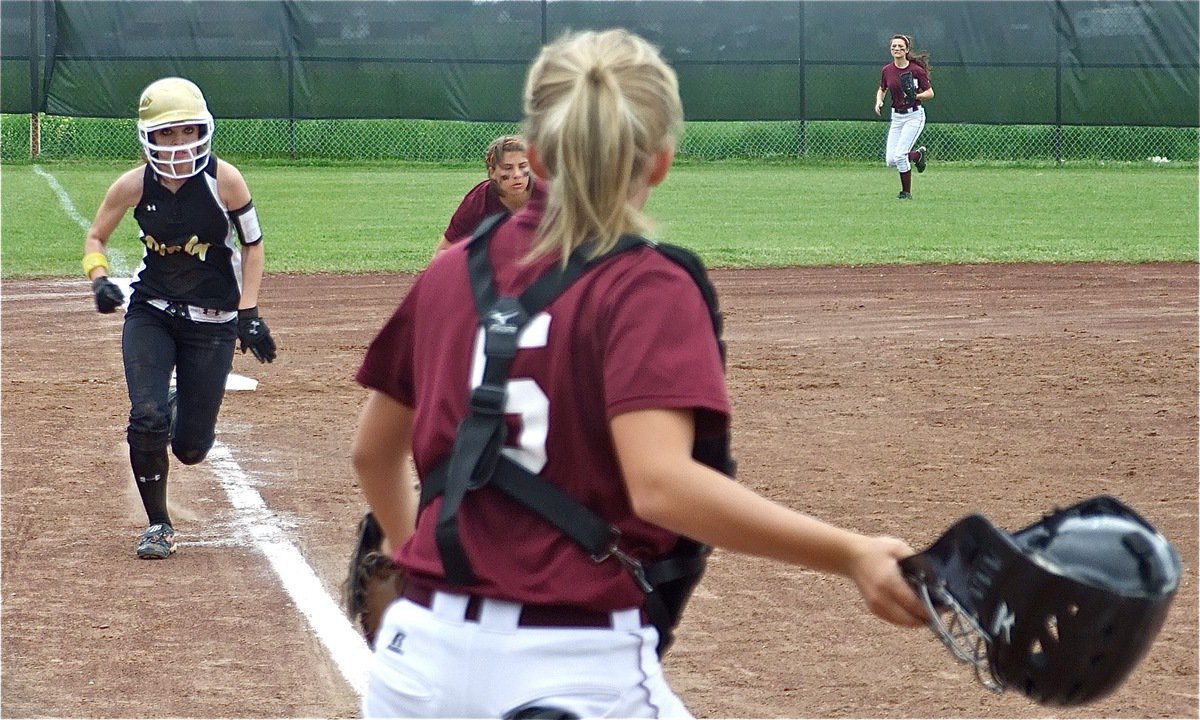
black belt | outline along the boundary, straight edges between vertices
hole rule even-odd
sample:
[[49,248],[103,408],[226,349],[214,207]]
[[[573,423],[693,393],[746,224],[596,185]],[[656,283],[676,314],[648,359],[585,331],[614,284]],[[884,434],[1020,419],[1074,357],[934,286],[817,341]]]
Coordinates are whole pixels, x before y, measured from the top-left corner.
[[907,114],[916,111],[921,106],[915,105],[907,108],[894,109],[895,114]]
[[[583,627],[606,628],[612,627],[612,613],[593,611],[572,606],[558,605],[527,605],[522,605],[518,623],[522,627]],[[432,608],[434,594],[440,590],[409,577],[405,582],[403,597],[425,608]],[[479,621],[480,611],[484,598],[470,594],[463,618],[467,621]],[[642,608],[639,613],[643,625],[648,624],[647,614]]]
[[145,302],[173,317],[197,321],[219,323],[230,322],[237,318],[237,311],[221,310],[192,305],[185,303],[157,298],[149,298],[138,302]]

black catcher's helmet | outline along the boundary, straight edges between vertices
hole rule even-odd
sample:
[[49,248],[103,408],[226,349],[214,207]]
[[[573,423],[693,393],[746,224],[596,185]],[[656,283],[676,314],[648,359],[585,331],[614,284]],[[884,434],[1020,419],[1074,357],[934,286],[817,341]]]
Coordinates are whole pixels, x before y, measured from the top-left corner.
[[1044,705],[1067,706],[1089,703],[1114,691],[1145,654],[1163,623],[1179,582],[1181,567],[1177,550],[1145,520],[1115,498],[1101,495],[1045,516],[1041,521],[1010,535],[979,515],[971,515],[956,523],[926,551],[901,561],[902,570],[928,606],[931,627],[958,659],[973,664],[979,681],[994,692],[1013,689]]

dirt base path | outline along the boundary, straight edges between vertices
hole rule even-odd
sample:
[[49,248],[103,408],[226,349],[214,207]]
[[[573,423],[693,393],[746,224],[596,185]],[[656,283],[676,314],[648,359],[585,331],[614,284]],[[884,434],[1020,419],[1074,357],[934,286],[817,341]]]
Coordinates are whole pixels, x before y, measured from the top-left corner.
[[[1197,717],[1197,266],[1080,264],[714,271],[726,317],[739,480],[781,502],[863,532],[895,534],[921,549],[961,516],[978,511],[1010,531],[1037,521],[1043,511],[1107,492],[1136,507],[1179,547],[1187,571],[1168,621],[1150,652],[1120,691],[1091,707],[1041,708],[1016,694],[990,695],[924,630],[900,632],[866,614],[850,582],[718,551],[688,612],[666,666],[670,681],[698,717]],[[170,493],[182,550],[167,562],[137,561],[132,550],[145,519],[131,481],[123,439],[127,406],[119,352],[120,316],[98,316],[84,282],[12,281],[2,287],[2,716],[353,717],[359,699],[273,572],[210,462],[186,469],[173,461]],[[263,312],[280,344],[279,360],[266,367],[239,353],[233,371],[258,379],[258,390],[228,394],[217,435],[331,597],[337,598],[354,525],[363,508],[347,459],[347,447],[363,392],[351,380],[366,345],[412,281],[410,276],[269,276],[263,291]]]

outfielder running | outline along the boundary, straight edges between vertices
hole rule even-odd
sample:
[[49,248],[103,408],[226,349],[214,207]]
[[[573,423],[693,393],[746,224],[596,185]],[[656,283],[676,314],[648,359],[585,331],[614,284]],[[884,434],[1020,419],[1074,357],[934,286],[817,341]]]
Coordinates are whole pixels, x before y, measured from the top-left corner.
[[[925,610],[898,570],[898,560],[913,553],[903,541],[845,531],[770,501],[692,456],[698,442],[727,434],[730,409],[712,312],[693,274],[650,243],[628,240],[651,227],[641,208],[671,167],[683,117],[676,76],[648,42],[623,30],[575,33],[545,47],[529,70],[523,99],[530,166],[549,183],[546,200],[536,198],[483,237],[451,247],[431,263],[368,349],[356,379],[369,390],[352,443],[352,460],[362,490],[408,578],[401,597],[389,607],[378,635],[362,713],[369,717],[689,717],[689,712],[664,679],[655,626],[647,621],[646,569],[684,536],[712,545],[843,575],[855,583],[872,613],[903,627],[921,627]],[[496,424],[510,428],[498,463],[535,484],[544,481],[603,519],[615,533],[606,553],[589,554],[562,531],[499,489],[500,471],[470,475],[475,485],[456,486],[455,459],[477,448],[470,440],[474,420],[503,412]],[[503,302],[590,258],[581,275],[523,325]],[[482,328],[471,281],[481,267],[490,269],[499,299]],[[410,453],[425,492],[450,457],[444,493],[417,507],[408,473]],[[504,347],[512,347],[511,365],[494,394],[493,362]]]
[[[145,254],[131,284],[132,294],[123,322],[122,347],[126,380],[131,405],[127,431],[131,467],[149,523],[136,546],[139,559],[164,559],[176,551],[175,533],[167,507],[168,446],[184,465],[202,462],[215,441],[215,427],[237,340],[261,362],[273,362],[277,347],[256,308],[264,263],[261,230],[247,184],[237,168],[211,154],[214,121],[199,88],[183,78],[167,77],[150,84],[140,97],[137,127],[146,163],[121,175],[108,190],[84,241],[83,270],[91,282],[98,312],[113,313],[126,301],[121,290],[108,277],[109,267],[105,253],[110,236],[131,207],[140,229]],[[169,388],[173,370],[177,376],[175,393]]]
[[912,40],[909,36],[897,34],[890,39],[891,62],[883,66],[875,100],[874,110],[876,115],[881,115],[885,91],[891,95],[891,120],[886,144],[885,161],[887,166],[897,168],[902,186],[897,199],[911,199],[911,167],[915,166],[919,174],[925,171],[927,148],[922,146],[914,150],[913,147],[924,128],[926,121],[925,110],[921,102],[934,98],[934,91],[930,83],[928,53],[912,51]]

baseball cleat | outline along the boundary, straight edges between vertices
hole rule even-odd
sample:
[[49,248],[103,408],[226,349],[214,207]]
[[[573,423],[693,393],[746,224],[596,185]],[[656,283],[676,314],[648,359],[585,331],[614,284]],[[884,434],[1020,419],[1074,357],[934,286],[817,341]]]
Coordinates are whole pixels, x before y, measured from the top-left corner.
[[912,199],[911,193],[906,191],[901,191],[897,197],[902,200],[908,200]]
[[141,535],[137,549],[137,556],[142,559],[165,559],[176,551],[175,532],[169,524],[159,523],[148,527]]
[[920,146],[917,150],[919,155],[915,162],[915,166],[918,173],[923,173],[926,168],[926,160],[927,150],[926,146]]

